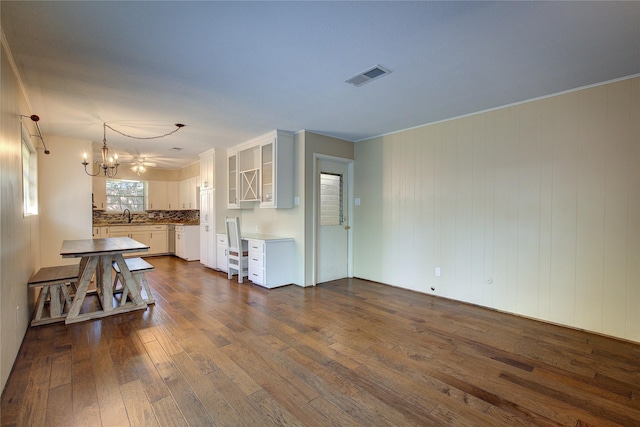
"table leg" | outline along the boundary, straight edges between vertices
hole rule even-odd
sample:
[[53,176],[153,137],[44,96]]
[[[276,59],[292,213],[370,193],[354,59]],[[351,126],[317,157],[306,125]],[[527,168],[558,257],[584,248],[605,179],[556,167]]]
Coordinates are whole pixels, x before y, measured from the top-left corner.
[[50,293],[51,295],[49,308],[50,310],[50,317],[60,317],[62,313],[60,290],[59,285],[51,285],[50,288]]
[[102,299],[102,307],[104,311],[109,311],[113,310],[113,291],[111,283],[112,281],[112,255],[107,256],[100,256],[100,280],[98,285]]
[[128,268],[124,259],[123,255],[117,253],[114,257],[117,264],[120,270],[122,277],[123,285],[128,291],[131,298],[136,305],[147,305],[142,298],[139,289]]
[[86,262],[84,256],[81,263],[81,274],[78,283],[77,289],[70,309],[67,315],[67,319],[65,322],[69,323],[68,321],[78,316],[86,295],[89,285],[98,263],[98,257],[87,257]]

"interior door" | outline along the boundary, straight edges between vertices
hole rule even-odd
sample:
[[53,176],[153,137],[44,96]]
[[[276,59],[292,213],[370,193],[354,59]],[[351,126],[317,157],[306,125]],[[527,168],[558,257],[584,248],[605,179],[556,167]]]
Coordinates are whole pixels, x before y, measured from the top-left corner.
[[318,230],[317,237],[317,283],[348,277],[349,232],[348,192],[348,164],[320,158],[317,169],[317,213],[316,218]]

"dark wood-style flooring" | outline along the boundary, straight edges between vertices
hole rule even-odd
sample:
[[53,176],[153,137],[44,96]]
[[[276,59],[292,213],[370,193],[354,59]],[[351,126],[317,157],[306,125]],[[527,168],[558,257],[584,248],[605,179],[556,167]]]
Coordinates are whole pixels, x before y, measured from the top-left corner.
[[640,426],[640,345],[534,321],[362,280],[340,280],[305,289],[293,285],[271,290],[227,280],[226,275],[169,256],[148,259],[157,268],[147,276],[157,302],[150,309],[68,326],[58,324],[29,328],[1,399],[1,426],[182,426],[260,426],[283,425],[330,426],[529,426]]

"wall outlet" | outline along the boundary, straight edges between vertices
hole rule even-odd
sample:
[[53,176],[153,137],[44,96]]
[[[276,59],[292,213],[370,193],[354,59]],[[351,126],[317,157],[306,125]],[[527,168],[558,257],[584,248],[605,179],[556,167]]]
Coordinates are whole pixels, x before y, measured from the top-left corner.
[[440,277],[441,275],[441,271],[440,267],[436,267],[435,270],[435,275],[436,277]]

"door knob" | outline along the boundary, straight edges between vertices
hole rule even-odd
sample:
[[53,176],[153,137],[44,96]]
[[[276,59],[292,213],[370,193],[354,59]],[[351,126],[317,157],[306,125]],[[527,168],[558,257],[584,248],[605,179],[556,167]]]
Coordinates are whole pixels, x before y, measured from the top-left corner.
[[346,230],[349,230],[350,228],[351,227],[347,225],[343,228]]

